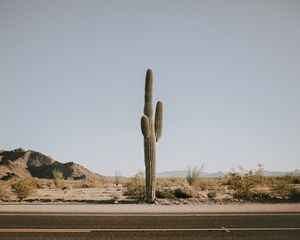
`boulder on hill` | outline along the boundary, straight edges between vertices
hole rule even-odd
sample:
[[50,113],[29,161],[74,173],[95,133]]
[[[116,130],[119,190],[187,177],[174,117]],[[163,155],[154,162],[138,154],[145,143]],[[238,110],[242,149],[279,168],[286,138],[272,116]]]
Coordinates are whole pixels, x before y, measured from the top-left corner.
[[53,171],[56,170],[62,173],[63,177],[66,179],[98,179],[104,177],[100,175],[90,171],[84,167],[74,162],[62,163],[55,160],[49,156],[43,154],[35,151],[19,148],[11,151],[4,150],[0,151],[0,179],[7,180],[13,177],[25,178],[29,177],[33,177],[49,179],[53,179]]

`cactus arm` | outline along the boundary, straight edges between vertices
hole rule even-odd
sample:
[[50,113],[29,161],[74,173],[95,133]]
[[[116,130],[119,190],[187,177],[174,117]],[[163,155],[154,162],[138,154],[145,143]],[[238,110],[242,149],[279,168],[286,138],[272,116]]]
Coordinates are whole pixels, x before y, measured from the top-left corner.
[[149,123],[148,117],[146,116],[142,116],[141,119],[141,127],[142,133],[144,137],[144,138],[148,138],[150,134]]
[[147,117],[152,118],[153,114],[152,98],[153,84],[153,74],[151,69],[148,69],[146,75],[145,94],[145,98],[144,113]]
[[163,103],[159,101],[158,101],[156,105],[155,118],[155,131],[156,141],[158,141],[162,135],[162,128],[163,112]]

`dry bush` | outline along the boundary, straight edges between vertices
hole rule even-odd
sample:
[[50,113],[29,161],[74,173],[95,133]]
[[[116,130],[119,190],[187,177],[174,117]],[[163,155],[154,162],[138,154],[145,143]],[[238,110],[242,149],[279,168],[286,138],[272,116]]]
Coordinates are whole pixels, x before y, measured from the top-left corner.
[[212,199],[216,198],[217,194],[218,193],[214,190],[211,190],[213,191],[209,191],[207,194],[207,197]]
[[170,178],[158,178],[156,182],[156,186],[159,187],[163,187],[161,188],[168,187],[173,187],[186,186],[186,182],[185,178],[181,177],[172,177]]
[[13,184],[12,183],[12,188],[16,194],[19,199],[22,200],[25,198],[29,197],[32,194],[37,190],[37,182],[34,180],[30,178],[25,178],[27,179],[23,179],[19,180]]
[[140,172],[135,175],[135,177],[129,182],[124,184],[124,195],[128,197],[128,198],[137,199],[144,199],[145,197],[145,191],[144,174],[141,172]]
[[271,200],[290,201],[300,201],[300,192],[295,188],[294,184],[298,182],[298,178],[292,175],[288,175],[281,177],[267,177],[263,176],[263,170],[260,164],[257,171],[249,171],[244,173],[235,171],[231,171],[226,177],[226,184],[229,189],[233,190],[233,196],[238,199],[242,199],[252,201],[267,201]]
[[247,172],[243,173],[243,169],[241,167],[239,172],[232,169],[230,173],[225,176],[226,180],[227,180],[225,184],[227,185],[229,189],[233,190],[233,196],[238,199],[251,200],[259,200],[260,198],[264,199],[269,197],[269,194],[265,191],[256,190],[258,186],[264,186],[268,185],[268,183],[267,179],[263,176],[262,171],[263,173],[262,167],[260,164],[258,170],[254,171],[251,170]]
[[[81,182],[80,186],[79,184],[80,188],[95,188],[97,185],[97,181],[94,179],[86,179],[84,180],[80,180],[80,184]],[[77,179],[76,181],[78,181]]]
[[291,174],[287,174],[284,176],[274,178],[279,181],[282,181],[288,184],[300,184],[300,176],[295,176]]
[[167,179],[171,182],[172,185],[170,186],[185,186],[186,184],[185,178],[183,177],[172,177],[170,178]]
[[53,181],[49,179],[35,179],[35,180],[37,184],[37,188],[40,189],[52,189],[54,186]]
[[1,180],[0,181],[0,201],[8,201],[9,199],[11,194],[10,187],[7,183],[8,182],[5,182]]
[[156,190],[156,196],[157,198],[166,199],[173,199],[175,198],[174,194],[174,190],[172,190],[169,188],[160,188]]
[[196,184],[192,185],[196,188],[197,188],[203,191],[209,189],[211,185],[206,179],[198,179],[198,181],[194,183]]
[[65,187],[65,182],[64,177],[62,172],[57,169],[54,169],[52,172],[53,177],[54,181],[54,186],[55,184],[56,188],[61,188]]
[[218,178],[200,178],[194,183],[193,187],[202,191],[208,190],[212,190],[216,188],[216,187],[220,187],[222,184],[222,180],[221,180]]
[[271,188],[272,195],[277,198],[279,198],[283,200],[288,200],[296,202],[299,202],[300,200],[300,191],[297,189],[296,189],[294,184],[291,184],[291,182],[294,182],[288,177],[282,177],[280,178],[276,178],[273,182],[273,184]]
[[295,188],[294,186],[290,191],[289,196],[289,200],[293,201],[294,202],[300,202],[300,190]]
[[183,188],[178,188],[174,190],[174,196],[177,198],[192,198],[194,195],[193,191],[189,188],[185,188],[187,187]]

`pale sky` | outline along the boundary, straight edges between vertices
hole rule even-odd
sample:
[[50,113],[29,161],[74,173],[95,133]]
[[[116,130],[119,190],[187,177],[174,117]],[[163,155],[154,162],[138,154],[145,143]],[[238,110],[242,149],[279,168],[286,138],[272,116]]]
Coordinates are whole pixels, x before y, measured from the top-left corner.
[[143,138],[140,129],[140,118],[143,112],[144,79],[147,68],[153,68],[155,80],[154,92],[155,100],[164,101],[164,124],[163,135],[157,146],[157,171],[184,170],[189,166],[205,166],[204,171],[211,172],[220,170],[227,171],[234,165],[240,165],[247,169],[255,168],[259,162],[268,170],[290,171],[300,167],[300,1],[282,0],[190,1],[142,1],[42,0],[0,0],[0,149],[13,149],[19,147],[40,151],[62,162],[74,161],[102,175],[113,175],[115,169],[128,176],[144,169],[143,150]]

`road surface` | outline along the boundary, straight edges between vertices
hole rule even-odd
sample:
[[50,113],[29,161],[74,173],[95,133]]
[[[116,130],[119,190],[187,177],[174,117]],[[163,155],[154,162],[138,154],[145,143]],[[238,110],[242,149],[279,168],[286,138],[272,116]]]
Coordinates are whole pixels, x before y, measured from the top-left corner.
[[95,214],[89,213],[38,213],[4,212],[0,214],[0,239],[6,240],[19,239],[25,240],[46,239],[107,239],[128,239],[132,240],[139,239],[186,239],[190,240],[197,239],[262,239],[300,239],[300,212],[288,212],[248,213],[161,213],[136,213],[132,214],[126,213],[99,213]]

